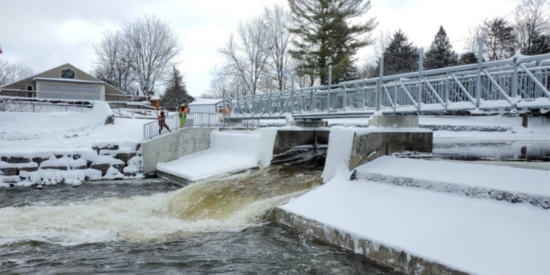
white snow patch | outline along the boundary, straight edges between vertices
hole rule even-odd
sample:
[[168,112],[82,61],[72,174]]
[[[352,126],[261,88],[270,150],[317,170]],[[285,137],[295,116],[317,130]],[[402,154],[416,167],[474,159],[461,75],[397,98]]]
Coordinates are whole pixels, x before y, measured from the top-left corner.
[[[372,241],[376,250],[382,245],[463,271],[476,274],[550,274],[550,268],[547,262],[550,257],[550,216],[547,210],[523,204],[514,204],[489,200],[483,200],[449,194],[377,183],[363,180],[349,181],[349,173],[340,173],[324,185],[282,206],[283,210],[311,219],[338,230]],[[392,170],[394,174],[402,170],[413,171],[417,169],[427,172],[418,164],[406,162],[407,164],[389,165],[384,169]],[[475,174],[468,176],[471,171],[466,169],[458,169],[465,178],[473,179]],[[526,175],[532,171],[525,170],[520,173]],[[343,135],[342,140],[350,138]]]
[[357,168],[358,173],[370,173],[438,182],[442,182],[468,186],[473,187],[478,187],[517,193],[522,193],[534,195],[550,197],[550,171],[534,170],[529,170],[509,167],[440,161],[432,161],[413,159],[399,158],[388,156],[384,156]]
[[263,167],[270,164],[276,133],[276,129],[262,129],[253,131],[211,131],[211,147],[207,150],[182,157],[177,160],[166,163],[161,163],[157,164],[157,170],[188,179],[193,181],[206,178],[220,174],[257,167]]

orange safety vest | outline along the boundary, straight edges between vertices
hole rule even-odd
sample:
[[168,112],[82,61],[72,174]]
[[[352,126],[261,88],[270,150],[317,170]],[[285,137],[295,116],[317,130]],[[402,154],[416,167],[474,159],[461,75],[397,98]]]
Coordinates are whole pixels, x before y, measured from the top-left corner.
[[184,111],[187,115],[189,113],[189,109],[187,108],[185,108]]
[[229,106],[226,106],[225,111],[226,114],[229,114],[232,110],[233,109]]

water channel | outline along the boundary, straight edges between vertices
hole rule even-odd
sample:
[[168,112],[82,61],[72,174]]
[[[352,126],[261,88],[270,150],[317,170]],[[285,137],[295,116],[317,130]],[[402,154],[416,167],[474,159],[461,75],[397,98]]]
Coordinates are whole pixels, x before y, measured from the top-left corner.
[[[271,224],[262,217],[267,210],[309,190],[321,184],[320,177],[324,163],[322,158],[314,158],[309,161],[288,164],[278,164],[262,170],[207,180],[182,188],[159,179],[89,182],[76,189],[65,185],[47,186],[40,190],[31,188],[0,188],[0,273],[13,274],[39,273],[44,274],[149,274],[153,273],[174,274],[399,274],[392,270],[378,265],[358,255],[318,241],[290,229]],[[435,140],[432,159],[550,170],[550,141],[510,141],[452,140]]]
[[47,186],[41,190],[30,188],[16,188],[0,189],[0,273],[81,274],[99,273],[120,274],[310,274],[396,274],[393,270],[379,266],[361,256],[317,241],[305,235],[267,222],[262,216],[267,210],[320,184],[321,165],[316,161],[289,165],[277,165],[261,170],[197,183],[182,189],[162,180],[152,179],[87,183],[78,188],[63,185]]

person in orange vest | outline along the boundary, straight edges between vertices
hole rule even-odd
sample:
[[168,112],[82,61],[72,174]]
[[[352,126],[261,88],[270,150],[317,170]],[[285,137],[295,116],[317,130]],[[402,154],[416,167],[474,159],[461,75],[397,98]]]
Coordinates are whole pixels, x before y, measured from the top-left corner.
[[182,128],[184,126],[185,122],[185,115],[184,108],[185,104],[181,103],[178,109],[178,111],[180,119],[180,128]]
[[189,110],[187,106],[187,105],[182,103],[180,106],[180,108],[178,110],[180,118],[180,128],[183,128],[184,126],[187,114],[189,114]]
[[225,109],[225,113],[228,114],[230,114],[232,110],[232,109],[228,104]]
[[170,130],[168,126],[165,121],[165,116],[164,111],[161,111],[160,115],[158,116],[159,130],[159,135],[160,135],[163,128],[166,128],[170,133]]

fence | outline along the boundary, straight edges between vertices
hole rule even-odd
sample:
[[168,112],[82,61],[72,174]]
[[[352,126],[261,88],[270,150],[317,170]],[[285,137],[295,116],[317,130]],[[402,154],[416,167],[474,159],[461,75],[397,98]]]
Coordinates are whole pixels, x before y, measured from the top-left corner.
[[12,101],[4,100],[0,102],[0,111],[9,112],[33,112],[40,113],[63,112],[70,112],[89,113],[92,109],[92,105],[86,106],[79,105],[57,104],[48,103],[30,102]]
[[105,101],[124,102],[136,102],[147,101],[147,97],[143,96],[123,95],[119,95],[105,94]]
[[[516,56],[511,59],[423,71],[423,53],[421,52],[418,72],[383,77],[383,58],[381,58],[380,77],[346,82],[332,85],[313,87],[275,93],[236,97],[224,96],[224,104],[228,104],[233,110],[231,116],[238,118],[279,118],[291,114],[297,117],[329,117],[336,114],[354,116],[364,113],[372,113],[379,111],[386,113],[428,112],[469,111],[531,109],[550,110],[550,54],[534,56]],[[329,84],[331,69],[329,67]]]
[[185,126],[200,127],[224,127],[229,125],[224,124],[224,119],[222,114],[216,113],[191,113],[187,114],[186,119]]
[[[155,120],[148,123],[144,124],[143,129],[143,138],[146,139],[151,138],[153,137],[161,134],[161,130],[163,131],[167,131],[169,130],[165,128],[161,129],[160,124],[158,119]],[[174,130],[179,129],[180,125],[180,119],[179,114],[175,114],[166,116],[164,120],[166,125],[170,130]]]
[[[223,115],[218,113],[191,113],[187,114],[185,122],[185,127],[210,127],[214,128],[225,127],[229,126],[229,123],[224,123]],[[143,138],[148,139],[161,134],[160,127],[158,119],[144,125],[143,132]],[[180,129],[180,118],[178,113],[165,117],[165,121],[170,130],[176,129]],[[164,132],[168,130],[163,129]]]

